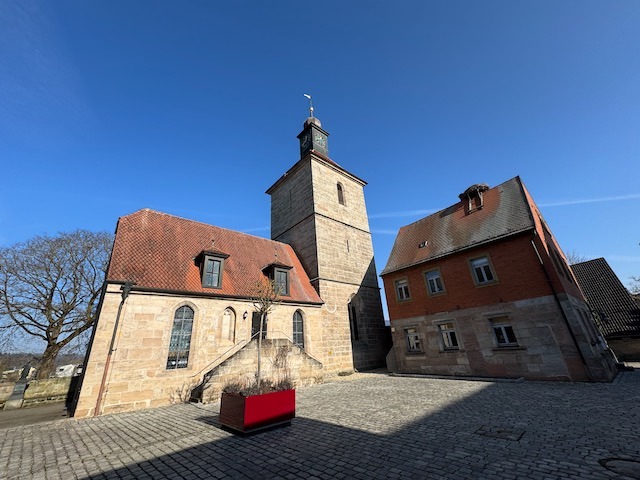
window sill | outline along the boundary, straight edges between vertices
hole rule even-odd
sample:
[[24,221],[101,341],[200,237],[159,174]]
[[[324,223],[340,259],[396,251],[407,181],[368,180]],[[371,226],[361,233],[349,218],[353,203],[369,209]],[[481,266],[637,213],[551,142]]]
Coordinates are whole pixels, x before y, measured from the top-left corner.
[[419,355],[423,355],[426,353],[422,351],[408,351],[404,354],[411,356]]
[[522,351],[526,350],[526,347],[517,345],[513,345],[515,346],[509,346],[495,347],[491,350],[496,351]]
[[447,354],[454,353],[452,354],[464,353],[465,351],[464,349],[454,348],[446,348],[448,349],[444,349],[440,350],[440,353]]
[[432,293],[428,291],[428,296],[431,297],[436,297],[445,295],[448,292],[444,291],[434,293]]

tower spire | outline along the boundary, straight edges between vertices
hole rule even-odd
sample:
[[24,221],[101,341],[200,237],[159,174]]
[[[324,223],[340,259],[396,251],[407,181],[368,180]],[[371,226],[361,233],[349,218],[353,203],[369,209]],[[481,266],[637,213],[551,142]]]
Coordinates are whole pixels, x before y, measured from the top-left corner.
[[314,117],[314,113],[313,115],[314,110],[312,102],[312,98],[310,94],[305,94],[307,93],[303,94],[309,101],[309,117]]
[[300,141],[300,150],[301,158],[310,151],[313,150],[327,157],[328,157],[328,147],[327,142],[328,132],[322,129],[322,125],[319,119],[314,116],[314,109],[312,101],[312,96],[304,92],[303,96],[309,100],[309,117],[305,120],[302,132],[297,136]]

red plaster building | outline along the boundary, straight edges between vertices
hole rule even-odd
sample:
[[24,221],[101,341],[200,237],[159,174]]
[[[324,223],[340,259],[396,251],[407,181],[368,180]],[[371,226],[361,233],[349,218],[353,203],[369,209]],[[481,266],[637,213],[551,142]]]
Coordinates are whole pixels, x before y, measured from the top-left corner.
[[491,189],[486,184],[473,185],[459,196],[460,202],[400,229],[387,264],[382,273],[389,311],[394,346],[388,357],[388,365],[396,372],[466,376],[521,377],[534,380],[611,381],[617,373],[615,358],[595,326],[582,293],[555,238],[519,176]]

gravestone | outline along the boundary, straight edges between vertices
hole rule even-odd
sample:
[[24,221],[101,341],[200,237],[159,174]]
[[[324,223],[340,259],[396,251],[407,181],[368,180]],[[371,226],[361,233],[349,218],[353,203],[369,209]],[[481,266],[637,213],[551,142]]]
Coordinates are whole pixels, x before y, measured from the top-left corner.
[[16,409],[21,408],[24,400],[25,391],[28,385],[27,377],[31,369],[30,363],[27,363],[23,368],[21,375],[15,386],[11,395],[6,401],[4,406],[4,410]]

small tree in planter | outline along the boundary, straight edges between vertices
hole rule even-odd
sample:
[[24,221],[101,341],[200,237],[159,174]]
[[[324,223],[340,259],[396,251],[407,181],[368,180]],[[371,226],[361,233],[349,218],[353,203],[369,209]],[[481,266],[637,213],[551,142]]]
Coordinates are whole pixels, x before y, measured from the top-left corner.
[[265,281],[256,284],[256,294],[253,300],[255,310],[260,316],[260,324],[258,334],[257,367],[255,378],[250,382],[235,382],[227,385],[223,390],[220,411],[220,421],[223,426],[244,434],[251,433],[279,425],[290,424],[291,419],[295,417],[295,391],[288,374],[287,359],[290,349],[285,347],[277,350],[273,363],[274,368],[285,373],[276,381],[262,378],[262,340],[265,321],[268,315],[279,302],[280,290],[274,280]]

